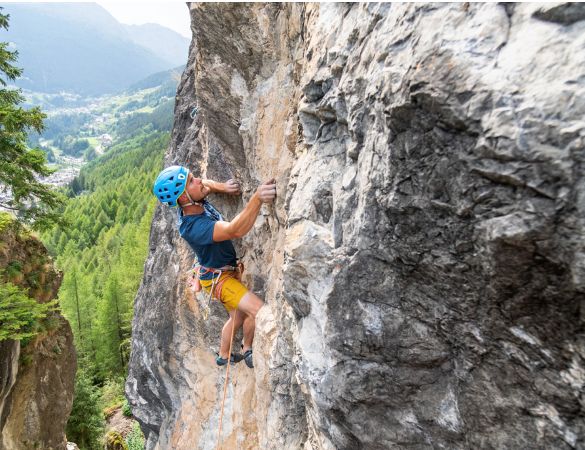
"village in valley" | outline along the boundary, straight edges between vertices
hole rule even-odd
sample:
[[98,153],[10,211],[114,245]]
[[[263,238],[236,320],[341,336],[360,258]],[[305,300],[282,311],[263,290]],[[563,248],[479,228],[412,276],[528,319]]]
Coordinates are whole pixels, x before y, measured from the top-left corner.
[[[47,134],[53,137],[50,132],[52,122],[59,121],[59,116],[80,118],[89,116],[90,120],[81,123],[71,135],[73,140],[88,140],[88,148],[95,150],[94,158],[105,153],[116,142],[111,133],[111,126],[123,117],[138,112],[145,112],[151,108],[147,107],[124,110],[115,110],[122,105],[138,101],[154,89],[145,89],[130,95],[122,94],[111,96],[106,96],[84,102],[78,96],[66,93],[56,95],[33,93],[23,93],[27,99],[25,107],[40,105],[43,111],[47,113],[46,125],[48,130],[41,136],[31,140],[30,148],[37,146],[46,151],[48,158],[47,166],[56,171],[47,177],[40,177],[36,180],[57,189],[64,187],[79,175],[81,168],[89,161],[86,152],[76,156],[66,153],[65,149],[61,148],[56,138],[44,139]],[[13,196],[9,187],[0,186],[0,205],[12,200]],[[50,103],[56,97],[60,97],[66,101],[67,107],[56,108]],[[11,212],[1,206],[0,211]]]

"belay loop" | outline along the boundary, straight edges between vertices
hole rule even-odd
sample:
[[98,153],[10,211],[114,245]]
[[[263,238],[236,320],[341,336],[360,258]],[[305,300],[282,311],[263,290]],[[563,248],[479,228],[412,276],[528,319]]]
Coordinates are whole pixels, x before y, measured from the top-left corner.
[[[197,293],[201,291],[203,288],[200,281],[200,277],[208,273],[212,273],[212,284],[209,289],[209,294],[203,316],[205,321],[209,317],[211,297],[215,298],[221,302],[221,292],[226,281],[231,278],[235,278],[239,281],[241,281],[241,277],[244,271],[244,265],[242,262],[238,262],[236,266],[227,266],[217,269],[207,268],[201,265],[195,257],[193,266],[187,273],[189,275],[189,285],[193,292]],[[221,276],[228,272],[233,272],[233,273],[220,280]]]

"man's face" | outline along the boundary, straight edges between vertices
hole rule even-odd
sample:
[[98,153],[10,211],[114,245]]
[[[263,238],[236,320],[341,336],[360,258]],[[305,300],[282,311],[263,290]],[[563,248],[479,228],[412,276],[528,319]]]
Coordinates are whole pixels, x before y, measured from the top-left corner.
[[[194,201],[199,201],[206,197],[209,193],[210,189],[204,186],[200,178],[195,178],[190,172],[188,175],[185,191],[186,190]],[[187,203],[189,200],[186,194],[184,192],[179,198],[179,203]]]

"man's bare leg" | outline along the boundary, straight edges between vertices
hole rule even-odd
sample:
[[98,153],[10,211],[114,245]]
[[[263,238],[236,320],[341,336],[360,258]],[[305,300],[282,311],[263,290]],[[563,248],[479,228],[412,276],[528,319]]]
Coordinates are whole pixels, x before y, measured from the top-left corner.
[[246,315],[243,325],[243,334],[244,336],[242,353],[245,353],[248,349],[252,348],[253,338],[254,340],[255,322],[255,318],[250,316]]
[[255,318],[259,310],[264,306],[264,302],[257,296],[251,292],[249,290],[242,298],[239,303],[238,308],[239,311],[245,313],[246,317],[244,321],[244,345],[243,352],[245,352],[252,347],[254,337],[255,325]]
[[[236,333],[246,317],[246,315],[242,311],[232,310],[233,311],[228,311],[230,316],[229,320],[225,324],[222,330],[222,333],[220,349],[220,356],[222,359],[226,359],[229,357],[230,337],[233,326],[234,333],[231,337],[232,342]],[[236,320],[235,327],[233,325],[234,315]]]

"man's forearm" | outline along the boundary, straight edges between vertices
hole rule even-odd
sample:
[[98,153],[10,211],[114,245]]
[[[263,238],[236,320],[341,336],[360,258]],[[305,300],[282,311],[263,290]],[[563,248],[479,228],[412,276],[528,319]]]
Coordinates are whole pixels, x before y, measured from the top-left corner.
[[201,181],[204,186],[209,188],[211,193],[220,192],[225,192],[225,183],[222,183],[211,180],[203,179]]
[[236,216],[230,223],[229,228],[230,233],[234,235],[237,238],[241,238],[251,230],[256,220],[262,204],[258,198],[257,194],[254,194],[243,211]]

